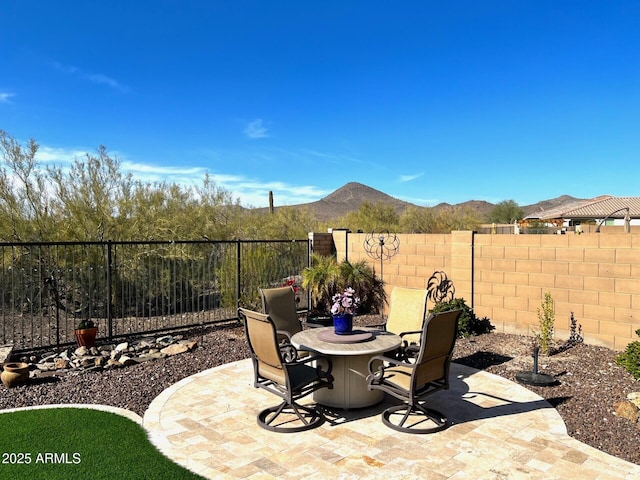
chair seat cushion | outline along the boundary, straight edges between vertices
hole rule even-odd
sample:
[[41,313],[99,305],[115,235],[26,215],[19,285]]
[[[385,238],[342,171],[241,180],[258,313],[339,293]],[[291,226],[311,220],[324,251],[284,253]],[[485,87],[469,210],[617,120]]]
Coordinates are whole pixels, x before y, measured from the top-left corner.
[[408,367],[400,366],[395,366],[390,368],[385,369],[384,382],[391,384],[404,390],[409,390],[410,388],[411,377],[413,369]]
[[315,368],[305,364],[300,364],[289,367],[289,376],[291,383],[291,388],[293,391],[297,391],[315,381],[320,379],[318,372]]

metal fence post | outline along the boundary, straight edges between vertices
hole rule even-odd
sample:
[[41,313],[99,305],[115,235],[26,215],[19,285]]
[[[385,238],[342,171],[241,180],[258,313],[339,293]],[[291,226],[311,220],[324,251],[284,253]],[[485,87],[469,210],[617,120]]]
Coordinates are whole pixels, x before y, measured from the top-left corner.
[[107,240],[107,262],[106,269],[107,291],[106,311],[108,326],[108,337],[110,341],[113,337],[113,315],[112,302],[113,298],[112,291],[112,252],[113,244],[111,240]]

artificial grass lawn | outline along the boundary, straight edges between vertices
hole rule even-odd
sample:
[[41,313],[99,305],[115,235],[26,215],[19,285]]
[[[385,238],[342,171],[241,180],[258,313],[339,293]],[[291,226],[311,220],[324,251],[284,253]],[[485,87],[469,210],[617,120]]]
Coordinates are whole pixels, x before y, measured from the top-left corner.
[[47,408],[13,412],[0,414],[0,478],[4,480],[45,479],[139,480],[188,479],[199,479],[203,478],[170,461],[151,444],[144,429],[132,420],[110,412],[79,408]]

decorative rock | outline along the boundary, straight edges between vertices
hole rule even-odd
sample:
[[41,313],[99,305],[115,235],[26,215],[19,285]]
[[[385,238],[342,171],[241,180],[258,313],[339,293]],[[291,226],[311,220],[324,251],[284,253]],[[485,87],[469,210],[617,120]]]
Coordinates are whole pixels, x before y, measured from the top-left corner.
[[70,365],[70,361],[69,360],[62,357],[56,359],[53,365],[55,369],[68,369]]
[[[36,365],[37,369],[37,370],[44,371],[56,370],[55,362],[41,362]],[[69,368],[70,364],[69,366],[66,368]]]
[[82,346],[80,347],[79,347],[74,351],[74,355],[77,356],[85,356],[89,354],[89,350],[86,346]]
[[77,375],[89,371],[101,370],[105,368],[117,368],[188,352],[197,347],[197,342],[187,339],[180,335],[165,335],[155,339],[147,337],[138,341],[132,340],[115,344],[105,344],[89,348],[83,346],[73,349],[66,349],[58,353],[48,352],[40,357],[34,354],[31,363],[36,367],[32,375],[36,377],[56,375]]
[[185,340],[181,340],[177,343],[181,345],[186,345],[188,349],[188,351],[192,351],[197,345],[197,342],[193,341]]
[[56,353],[52,353],[44,356],[43,357],[39,363],[47,363],[54,362],[55,360],[58,356]]
[[622,418],[629,420],[634,423],[638,422],[640,415],[640,410],[635,404],[625,401],[620,402],[616,402],[614,405],[616,415]]
[[632,392],[627,395],[628,400],[639,408],[640,408],[640,392]]
[[140,359],[145,361],[158,359],[165,358],[167,355],[156,350],[155,352],[150,352],[140,355]]
[[172,344],[162,349],[160,352],[167,355],[175,355],[189,351],[189,349],[187,345],[179,344]]
[[86,357],[81,359],[80,364],[81,366],[86,368],[95,366],[95,358],[91,357]]
[[132,358],[125,355],[122,355],[119,359],[118,361],[124,366],[136,365],[134,364],[138,363]]
[[163,336],[156,339],[155,343],[160,345],[162,346],[166,346],[170,345],[175,342],[175,340],[172,336],[168,335],[164,336]]

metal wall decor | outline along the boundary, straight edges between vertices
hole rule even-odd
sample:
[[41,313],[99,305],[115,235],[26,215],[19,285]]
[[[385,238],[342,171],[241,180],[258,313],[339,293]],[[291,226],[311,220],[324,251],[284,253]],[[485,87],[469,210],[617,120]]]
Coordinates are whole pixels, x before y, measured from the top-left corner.
[[397,235],[391,233],[387,230],[382,230],[378,232],[374,231],[367,234],[363,245],[366,252],[369,257],[380,260],[380,277],[383,278],[383,261],[391,258],[398,253],[400,242]]

